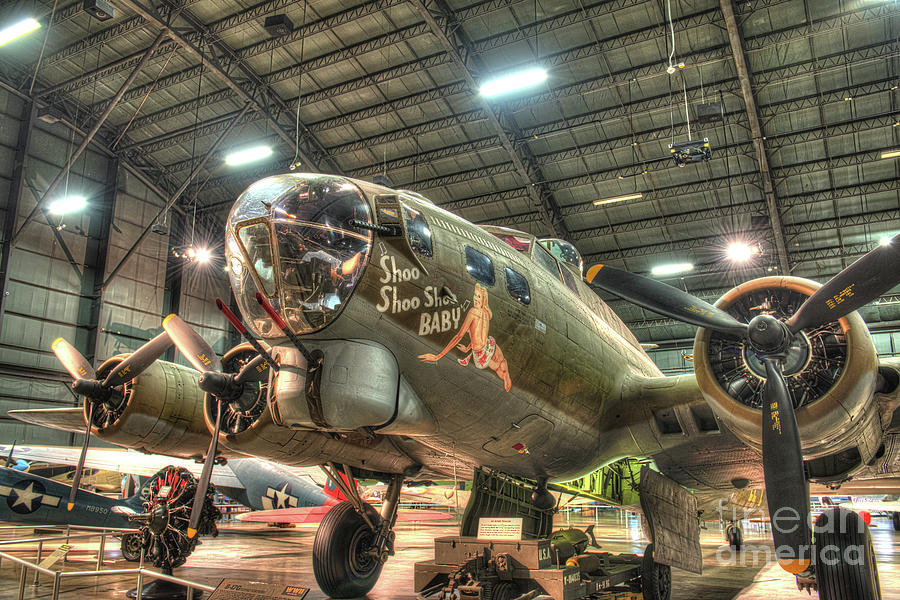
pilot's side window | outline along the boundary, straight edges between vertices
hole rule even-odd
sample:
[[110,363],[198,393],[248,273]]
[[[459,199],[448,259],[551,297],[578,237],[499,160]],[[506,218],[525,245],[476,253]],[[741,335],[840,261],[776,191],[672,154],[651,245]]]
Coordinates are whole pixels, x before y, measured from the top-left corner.
[[563,265],[561,266],[560,271],[562,274],[564,282],[577,297],[579,294],[576,281],[574,276],[569,270],[567,266]]
[[428,225],[422,213],[416,210],[404,205],[403,210],[408,238],[410,246],[414,251],[423,256],[429,257],[433,256],[432,234]]
[[533,244],[533,256],[537,262],[556,278],[559,279],[559,269],[557,261],[541,244]]
[[466,245],[465,251],[467,271],[474,279],[489,286],[493,286],[495,282],[495,274],[493,264],[490,257]]
[[526,305],[530,304],[530,288],[527,280],[524,276],[513,270],[507,267],[505,270],[508,293],[517,301]]

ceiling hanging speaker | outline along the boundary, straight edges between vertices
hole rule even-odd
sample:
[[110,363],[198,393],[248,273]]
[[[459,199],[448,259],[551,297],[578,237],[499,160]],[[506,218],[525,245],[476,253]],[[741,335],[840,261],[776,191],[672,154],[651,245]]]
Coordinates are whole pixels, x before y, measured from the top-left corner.
[[271,37],[281,37],[290,34],[294,28],[292,21],[284,14],[267,16],[264,22],[264,27]]
[[721,102],[717,101],[705,103],[700,103],[695,106],[696,110],[696,121],[699,123],[710,123],[722,120],[723,110],[723,106]]
[[83,5],[83,10],[91,15],[99,21],[106,21],[115,17],[115,10],[113,5],[105,0],[84,0]]

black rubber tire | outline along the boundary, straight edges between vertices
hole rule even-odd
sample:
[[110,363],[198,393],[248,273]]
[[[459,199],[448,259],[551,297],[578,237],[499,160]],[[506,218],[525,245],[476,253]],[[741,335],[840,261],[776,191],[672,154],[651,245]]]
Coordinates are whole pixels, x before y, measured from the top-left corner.
[[900,531],[900,512],[893,512],[892,515],[892,519],[893,529],[896,531]]
[[[326,514],[315,535],[312,557],[315,578],[321,590],[331,598],[354,598],[363,596],[371,590],[379,578],[383,564],[373,557],[366,557],[362,555],[372,542],[375,534],[348,500],[336,505]],[[370,505],[366,504],[366,510],[370,520],[377,526],[381,518]]]
[[513,583],[509,582],[499,582],[493,589],[490,600],[512,600],[519,595]]
[[655,563],[652,558],[653,544],[649,544],[645,549],[642,561],[641,589],[644,600],[670,600],[672,591],[671,578],[671,566]]
[[130,562],[140,562],[141,545],[141,534],[132,533],[121,536],[121,552],[124,559]]
[[736,525],[729,525],[726,530],[727,540],[731,548],[736,551],[740,551],[743,540],[742,530]]
[[[882,600],[880,584],[871,536],[868,527],[859,515],[846,509],[837,507],[823,512],[816,520],[815,544],[817,555],[816,576],[820,600]],[[862,550],[862,564],[852,564],[861,554],[854,547]]]

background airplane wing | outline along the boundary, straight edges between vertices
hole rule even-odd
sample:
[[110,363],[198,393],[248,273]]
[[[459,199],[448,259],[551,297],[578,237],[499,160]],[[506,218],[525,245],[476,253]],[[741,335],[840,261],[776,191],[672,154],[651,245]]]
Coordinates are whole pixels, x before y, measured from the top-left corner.
[[[157,455],[145,454],[129,450],[112,448],[108,449],[88,449],[85,460],[84,468],[112,471],[134,475],[148,477],[153,475],[166,466],[180,466],[189,470],[195,477],[199,477],[203,465],[189,460]],[[13,457],[31,461],[73,466],[77,464],[81,448],[44,446],[14,446]],[[212,484],[224,487],[243,488],[239,480],[227,466],[217,465],[213,468]],[[8,456],[11,446],[0,444],[0,456]]]
[[[248,522],[275,523],[319,523],[333,506],[331,505],[318,507],[289,508],[257,511],[239,514],[236,518],[241,521]],[[451,514],[444,512],[424,510],[399,510],[397,516],[397,522],[448,520],[454,518]]]
[[41,426],[74,433],[83,433],[86,426],[82,407],[72,407],[71,408],[29,409],[9,410],[7,415],[24,422]]

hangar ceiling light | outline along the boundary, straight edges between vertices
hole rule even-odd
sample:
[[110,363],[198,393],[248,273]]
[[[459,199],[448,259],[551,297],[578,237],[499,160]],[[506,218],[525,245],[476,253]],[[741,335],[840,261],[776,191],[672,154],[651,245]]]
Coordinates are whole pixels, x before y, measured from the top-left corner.
[[76,195],[77,196],[69,196],[55,200],[47,207],[47,211],[52,214],[61,215],[77,212],[83,209],[87,206],[87,201],[85,197]]
[[540,84],[547,79],[547,72],[541,68],[535,68],[502,76],[484,83],[480,87],[480,92],[482,96],[489,97],[497,96],[529,87]]
[[643,198],[642,193],[635,193],[631,194],[613,197],[602,199],[592,201],[595,206],[599,206],[604,205],[626,201],[633,200],[638,200]]
[[748,244],[743,242],[734,242],[729,245],[726,252],[727,257],[734,262],[746,262],[761,252],[757,246]]
[[41,27],[40,23],[35,18],[27,18],[5,28],[0,31],[0,46],[1,46],[27,34]]
[[654,267],[650,270],[652,275],[657,276],[671,275],[686,272],[693,270],[694,265],[690,263],[674,263]]
[[269,146],[256,146],[232,152],[226,156],[225,161],[229,166],[236,166],[253,162],[267,158],[273,154],[273,149]]
[[881,153],[881,159],[888,159],[900,157],[900,150],[892,150],[890,151],[886,151]]

